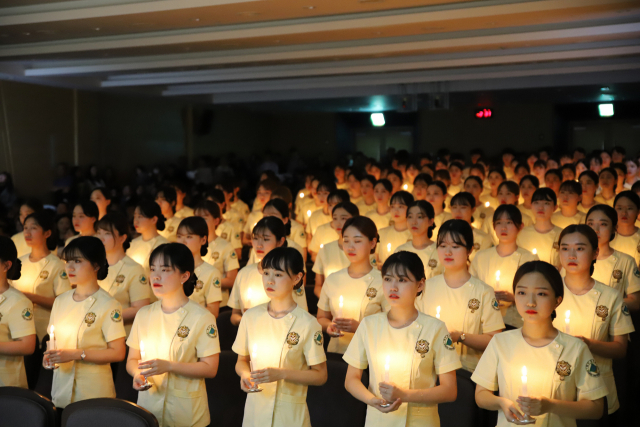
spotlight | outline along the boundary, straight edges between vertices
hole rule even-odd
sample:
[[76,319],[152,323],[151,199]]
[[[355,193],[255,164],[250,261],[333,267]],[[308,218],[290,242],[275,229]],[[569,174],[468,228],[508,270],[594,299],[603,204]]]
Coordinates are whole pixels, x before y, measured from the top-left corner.
[[599,104],[598,107],[599,111],[599,115],[602,117],[612,117],[614,114],[614,109],[613,104]]
[[370,117],[372,124],[376,127],[380,127],[385,125],[385,121],[384,114],[382,113],[372,113]]

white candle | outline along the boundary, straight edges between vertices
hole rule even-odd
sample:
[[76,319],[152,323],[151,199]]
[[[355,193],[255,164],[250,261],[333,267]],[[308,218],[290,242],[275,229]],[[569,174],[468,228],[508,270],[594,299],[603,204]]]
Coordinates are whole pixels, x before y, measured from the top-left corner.
[[54,350],[57,348],[56,343],[55,333],[55,329],[54,325],[51,325],[50,332],[50,339],[48,345],[50,347],[49,350]]
[[340,295],[339,300],[339,302],[337,314],[336,318],[342,318],[343,316],[343,297],[344,296]]
[[144,361],[146,357],[146,355],[144,341],[141,340],[140,343],[140,356],[142,361]]
[[403,187],[404,190],[408,190],[408,184],[404,184]]
[[302,199],[304,198],[304,193],[300,193],[299,197]]
[[387,246],[387,251],[390,252],[391,252],[391,243],[388,243]]
[[526,397],[528,396],[527,381],[527,370],[526,366],[522,366],[522,374],[521,379],[522,383],[521,390],[521,396]]
[[385,367],[384,378],[384,382],[389,382],[389,378],[390,362],[390,356],[388,355],[387,354],[384,369]]
[[252,347],[252,351],[250,360],[251,370],[254,371],[255,369],[255,364],[257,356],[257,344],[254,343]]
[[486,206],[487,208],[490,206],[490,202],[486,202],[485,204],[485,208]]
[[565,333],[570,334],[570,310],[567,310],[565,313]]
[[437,306],[436,311],[436,318],[439,319],[440,319],[440,316],[441,306]]
[[312,211],[310,210],[307,211],[307,216],[310,217],[312,213]]
[[532,251],[532,252],[535,256],[537,254],[537,250],[535,247]]
[[247,310],[252,307],[251,306],[252,290],[250,287],[247,292],[247,298],[245,310]]
[[496,289],[497,291],[500,287],[500,270],[497,270],[496,273]]

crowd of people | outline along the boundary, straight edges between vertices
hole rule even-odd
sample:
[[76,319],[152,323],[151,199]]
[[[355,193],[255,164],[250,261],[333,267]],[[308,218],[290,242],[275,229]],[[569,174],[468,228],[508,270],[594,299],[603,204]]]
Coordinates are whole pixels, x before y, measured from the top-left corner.
[[138,391],[138,404],[152,412],[162,426],[214,426],[216,414],[209,414],[204,380],[217,376],[220,345],[217,317],[226,310],[238,331],[231,349],[237,354],[238,385],[247,395],[243,426],[308,426],[307,389],[327,382],[327,354],[339,355],[349,367],[343,384],[349,393],[367,405],[366,426],[486,426],[497,425],[632,425],[625,412],[638,394],[637,339],[630,339],[640,304],[640,155],[618,147],[586,154],[582,149],[556,156],[550,148],[524,154],[505,149],[499,158],[488,160],[480,149],[464,155],[441,150],[434,156],[389,151],[381,163],[357,153],[346,163],[309,166],[294,152],[283,166],[275,155],[244,163],[230,155],[216,162],[200,160],[196,169],[138,167],[128,185],[118,184],[113,172],[90,167],[87,174],[60,164],[50,195],[45,200],[22,198],[16,194],[10,174],[0,172],[0,386],[34,387],[42,367],[53,371],[52,399],[58,410],[83,399],[116,396],[111,365],[125,360],[132,388]]

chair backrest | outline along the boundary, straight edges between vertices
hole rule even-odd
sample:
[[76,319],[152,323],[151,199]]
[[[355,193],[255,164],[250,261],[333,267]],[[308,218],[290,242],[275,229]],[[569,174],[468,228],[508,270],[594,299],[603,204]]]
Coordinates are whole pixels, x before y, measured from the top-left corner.
[[50,400],[39,394],[30,390],[17,387],[0,387],[0,427],[30,426],[31,427],[56,427],[56,408]]
[[[312,386],[308,387],[307,402],[310,415],[311,425],[316,426],[347,427],[359,427],[364,426],[366,417],[366,405],[356,399],[345,389],[344,385],[348,364],[336,357],[327,358],[328,381],[322,386]],[[363,383],[368,387],[368,371],[364,371],[363,376]]]
[[235,370],[235,366],[238,357],[237,354],[231,351],[222,351],[220,354],[218,372],[215,378],[205,380],[207,392],[209,408],[210,412],[215,421],[211,423],[217,427],[241,427],[243,422],[244,408],[247,394],[240,389],[240,379]]
[[37,382],[33,390],[51,400],[51,395],[53,379],[54,370],[45,369],[41,363],[39,372]]
[[219,335],[220,345],[221,351],[230,351],[237,335],[238,327],[232,324],[230,319],[232,311],[230,310],[220,311],[218,318],[217,317],[216,321],[219,331]]
[[147,410],[133,403],[118,399],[102,398],[84,400],[67,405],[62,414],[62,427],[112,427],[116,426],[137,427],[158,427],[159,423],[153,414]]

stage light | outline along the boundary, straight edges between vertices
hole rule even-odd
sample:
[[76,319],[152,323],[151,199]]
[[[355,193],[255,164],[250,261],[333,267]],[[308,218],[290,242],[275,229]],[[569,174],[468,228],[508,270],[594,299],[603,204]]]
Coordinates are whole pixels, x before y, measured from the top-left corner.
[[373,126],[380,127],[385,125],[385,121],[384,114],[382,113],[372,113],[370,117]]
[[599,104],[598,107],[599,111],[599,115],[602,117],[611,117],[614,115],[614,111],[613,104]]

